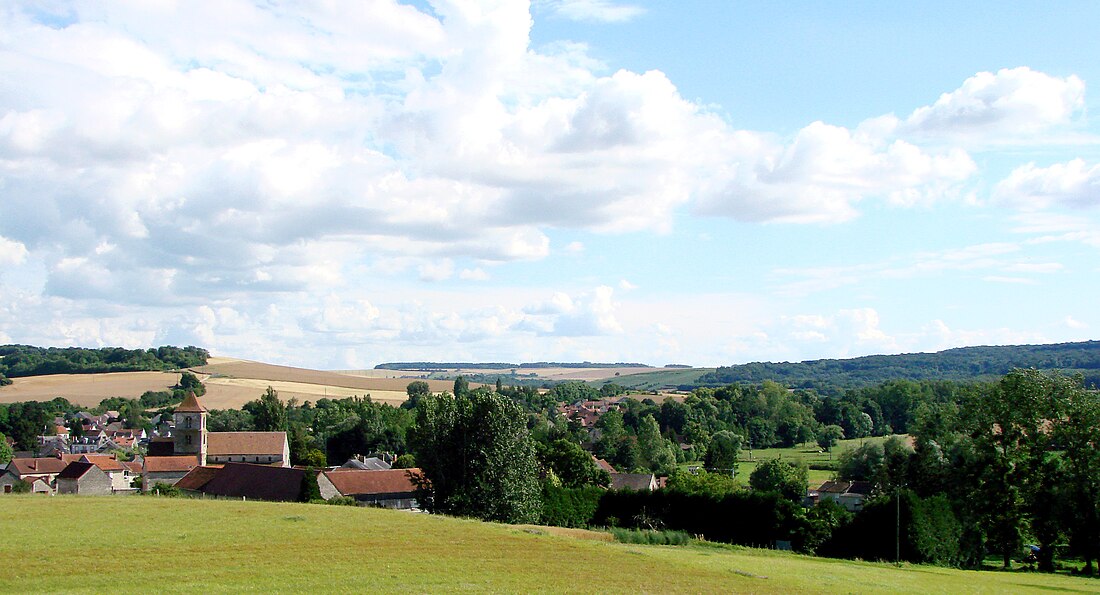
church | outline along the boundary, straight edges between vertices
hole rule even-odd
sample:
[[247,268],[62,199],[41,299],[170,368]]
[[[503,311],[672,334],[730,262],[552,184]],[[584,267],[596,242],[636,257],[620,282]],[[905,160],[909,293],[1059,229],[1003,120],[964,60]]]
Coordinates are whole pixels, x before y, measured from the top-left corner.
[[174,427],[171,440],[159,442],[157,449],[151,448],[143,463],[143,485],[145,489],[157,482],[173,484],[197,466],[218,465],[230,462],[240,462],[285,467],[290,467],[289,447],[286,432],[207,432],[207,410],[193,393],[189,393],[180,405],[174,410]]

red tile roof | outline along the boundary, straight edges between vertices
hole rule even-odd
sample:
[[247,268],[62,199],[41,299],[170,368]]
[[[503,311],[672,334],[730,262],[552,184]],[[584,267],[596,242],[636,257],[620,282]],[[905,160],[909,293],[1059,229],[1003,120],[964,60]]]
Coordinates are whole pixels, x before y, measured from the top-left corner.
[[112,456],[104,454],[61,454],[61,460],[66,463],[77,462],[88,462],[95,465],[105,472],[123,471],[123,465]]
[[200,412],[206,412],[207,410],[198,400],[196,396],[193,392],[189,392],[183,401],[175,410],[175,412],[193,413]]
[[69,464],[56,457],[47,457],[45,458],[13,458],[9,464],[8,469],[20,476],[26,475],[45,474],[58,474]]
[[207,453],[211,456],[247,455],[282,455],[287,438],[285,432],[209,432],[207,436]]
[[410,476],[420,474],[420,468],[407,469],[375,470],[341,469],[325,472],[325,475],[342,495],[348,496],[361,495],[399,494],[408,494],[416,491],[416,486]]
[[171,472],[188,471],[197,466],[198,466],[198,457],[194,455],[183,455],[179,456],[149,456],[144,459],[144,471],[148,473],[151,472]]

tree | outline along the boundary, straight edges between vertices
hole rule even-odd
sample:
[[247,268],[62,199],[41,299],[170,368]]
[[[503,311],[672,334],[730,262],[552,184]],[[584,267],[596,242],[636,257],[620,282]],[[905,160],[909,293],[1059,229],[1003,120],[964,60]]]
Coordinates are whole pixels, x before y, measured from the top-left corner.
[[288,427],[287,409],[278,397],[278,393],[273,388],[269,386],[262,397],[257,401],[252,401],[244,405],[243,409],[252,414],[256,431],[286,431]]
[[416,467],[415,457],[408,452],[397,457],[391,466],[394,469],[408,469]]
[[589,453],[583,450],[580,445],[575,442],[565,439],[558,439],[546,446],[538,445],[536,449],[538,458],[544,469],[551,471],[559,478],[562,486],[569,488],[576,488],[588,485],[605,486],[610,485],[610,477],[608,473],[597,466]]
[[414,408],[419,400],[431,394],[430,386],[426,381],[418,380],[409,383],[406,388],[408,399],[402,406],[407,405],[407,408]]
[[477,390],[458,395],[441,394],[424,398],[418,407],[416,427],[410,431],[410,444],[422,472],[418,482],[418,499],[425,508],[432,512],[510,523],[531,522],[537,519],[541,506],[534,446],[528,434],[522,410],[508,398],[490,391]]
[[740,452],[742,441],[741,436],[727,430],[715,432],[707,446],[707,451],[704,465],[708,470],[723,473],[727,473],[732,476],[736,474],[737,460]]
[[0,465],[4,465],[11,461],[14,455],[14,451],[8,443],[5,435],[0,432]]
[[785,461],[777,458],[765,461],[757,465],[750,475],[750,485],[754,490],[779,492],[784,498],[799,503],[806,494],[808,482],[808,468],[804,465]]
[[201,382],[196,375],[188,371],[183,371],[176,387],[180,389],[185,393],[189,391],[195,393],[197,397],[204,395],[206,391],[205,387]]
[[817,437],[818,445],[828,453],[837,444],[840,439],[844,438],[844,432],[838,425],[827,425],[818,433]]
[[1080,376],[1073,379],[1075,386],[1066,391],[1065,413],[1055,425],[1055,437],[1065,450],[1063,470],[1071,537],[1070,545],[1085,561],[1085,574],[1093,574],[1093,563],[1100,555],[1100,474],[1096,473],[1100,466],[1100,392],[1082,390]]
[[670,442],[661,436],[658,423],[652,415],[648,415],[641,420],[637,436],[639,462],[641,467],[658,474],[669,474],[675,469],[676,461],[675,446]]
[[457,397],[465,396],[469,391],[469,383],[464,376],[459,375],[455,378],[453,388],[454,395]]

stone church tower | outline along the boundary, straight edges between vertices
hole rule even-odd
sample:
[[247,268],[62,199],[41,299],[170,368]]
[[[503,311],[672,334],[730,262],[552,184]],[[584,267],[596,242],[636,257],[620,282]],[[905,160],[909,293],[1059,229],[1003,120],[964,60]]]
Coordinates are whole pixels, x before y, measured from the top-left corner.
[[174,445],[174,451],[176,455],[198,455],[199,465],[207,465],[207,409],[200,404],[194,393],[190,392],[180,405],[174,410],[174,419],[175,427],[173,431]]

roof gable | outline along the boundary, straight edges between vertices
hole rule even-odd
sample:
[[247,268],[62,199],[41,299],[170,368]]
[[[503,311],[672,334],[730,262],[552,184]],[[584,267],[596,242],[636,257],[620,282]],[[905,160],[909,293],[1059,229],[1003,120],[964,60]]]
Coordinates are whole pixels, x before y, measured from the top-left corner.
[[198,400],[194,392],[188,392],[186,397],[174,411],[178,413],[203,413],[208,411]]
[[68,464],[62,472],[57,475],[57,479],[79,479],[89,472],[93,469],[97,469],[95,465],[91,463],[75,461]]

